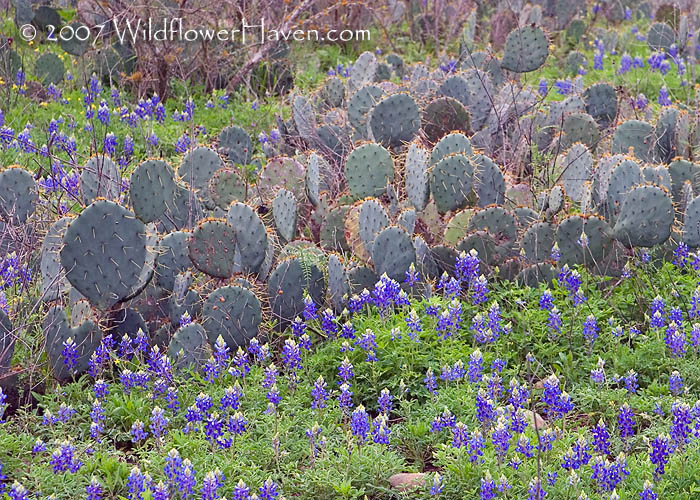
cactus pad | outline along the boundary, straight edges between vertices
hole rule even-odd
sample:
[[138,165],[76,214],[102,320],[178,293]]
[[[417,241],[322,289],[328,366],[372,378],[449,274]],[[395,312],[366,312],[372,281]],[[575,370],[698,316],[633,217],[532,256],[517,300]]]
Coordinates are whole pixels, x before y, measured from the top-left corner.
[[626,195],[618,218],[614,227],[615,238],[627,246],[636,246],[649,247],[663,243],[670,237],[674,216],[673,204],[670,194],[663,188],[650,185],[642,185],[634,188]]
[[240,165],[248,165],[251,161],[253,148],[251,139],[248,133],[240,127],[236,126],[231,126],[223,129],[218,136],[218,150],[232,163]]
[[233,275],[234,269],[234,256],[236,248],[236,238],[234,228],[224,220],[218,219],[208,219],[198,224],[188,240],[188,253],[195,267],[209,276],[220,278],[227,278]]
[[523,73],[533,71],[537,69],[543,65],[549,53],[549,42],[547,36],[541,28],[533,26],[526,26],[511,31],[506,40],[503,57],[501,63],[502,68],[518,73]]
[[35,210],[38,199],[38,191],[36,183],[31,173],[19,167],[11,167],[0,172],[0,217],[4,221],[14,224],[21,224],[25,223]]
[[82,168],[80,178],[80,188],[83,202],[86,204],[92,203],[98,197],[114,200],[118,199],[121,191],[121,176],[118,165],[108,157],[104,156],[96,156],[89,159]]
[[136,216],[146,223],[151,222],[161,217],[167,210],[172,208],[176,192],[176,185],[172,168],[165,162],[161,160],[147,160],[136,167],[130,179],[130,186],[129,190],[130,202]]
[[381,276],[385,274],[390,278],[400,282],[404,280],[411,264],[415,264],[416,258],[416,254],[412,239],[404,229],[396,226],[389,226],[380,232],[374,240],[372,248],[372,260],[377,274]]
[[380,196],[386,189],[387,184],[394,181],[394,163],[389,152],[383,146],[369,143],[355,149],[348,155],[345,165],[345,174],[349,190],[354,199]]
[[240,346],[246,348],[250,340],[257,335],[262,318],[261,303],[252,291],[246,288],[237,286],[224,286],[212,291],[204,303],[202,311],[202,324],[207,334],[210,344],[214,345],[218,337],[222,336],[229,348],[233,351]]
[[437,208],[440,213],[456,210],[465,207],[473,190],[475,165],[465,156],[458,153],[444,158],[434,166],[430,175],[430,188]]
[[283,188],[281,188],[273,200],[272,206],[275,225],[279,234],[285,242],[289,242],[293,240],[296,232],[297,224],[297,200],[291,192]]
[[420,112],[413,98],[407,94],[395,94],[385,98],[376,105],[370,113],[369,125],[375,140],[386,146],[395,149],[400,148],[404,143],[408,143],[414,138],[418,131],[421,123]]

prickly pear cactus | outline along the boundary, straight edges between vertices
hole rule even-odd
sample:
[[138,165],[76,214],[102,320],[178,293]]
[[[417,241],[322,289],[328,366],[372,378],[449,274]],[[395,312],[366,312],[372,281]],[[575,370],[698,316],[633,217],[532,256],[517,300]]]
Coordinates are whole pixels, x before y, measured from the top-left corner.
[[440,213],[457,210],[466,206],[469,198],[473,191],[475,166],[469,158],[460,154],[454,154],[444,158],[433,167],[430,176],[430,187],[436,207]]
[[305,180],[306,186],[306,195],[314,207],[318,207],[320,203],[321,179],[321,170],[327,170],[329,167],[326,161],[321,156],[314,152],[309,157],[306,170],[306,176]]
[[236,238],[234,228],[224,220],[218,219],[207,219],[198,224],[188,240],[188,254],[195,267],[209,276],[220,278],[227,278],[233,275],[234,269],[234,256],[236,248]]
[[669,52],[671,45],[679,43],[678,42],[676,34],[673,28],[664,22],[655,22],[650,27],[647,34],[647,42],[652,51],[660,51]]
[[654,166],[648,165],[642,168],[642,177],[645,182],[657,185],[665,188],[670,192],[672,188],[672,184],[670,175],[668,169],[662,165]]
[[350,292],[350,288],[348,280],[348,276],[345,267],[339,257],[335,254],[330,254],[328,260],[328,290],[330,302],[334,310],[338,313],[342,311],[347,303],[347,299]]
[[321,89],[320,94],[325,105],[332,108],[335,108],[343,106],[345,99],[345,86],[342,80],[338,76],[334,76],[327,79],[324,83]]
[[373,289],[379,278],[375,272],[368,267],[359,265],[352,268],[348,273],[348,278],[351,290],[351,294],[359,294],[365,289],[369,290]]
[[218,148],[221,154],[225,155],[230,162],[240,165],[248,165],[251,161],[253,148],[251,139],[248,133],[240,127],[236,126],[231,126],[223,129],[218,136]]
[[389,225],[389,216],[381,205],[375,200],[366,200],[360,206],[358,222],[359,234],[363,245],[367,252],[371,255],[374,240],[381,231]]
[[401,227],[410,235],[414,234],[417,217],[416,211],[413,209],[407,209],[400,213],[396,220],[396,225]]
[[349,190],[354,199],[361,199],[367,197],[378,197],[386,190],[387,183],[394,182],[394,163],[389,152],[383,147],[377,144],[367,143],[353,150],[348,156],[345,163],[345,174]]
[[586,106],[586,111],[598,124],[602,128],[606,128],[613,124],[616,117],[618,108],[617,97],[615,90],[612,86],[606,83],[596,83],[584,91],[583,96]]
[[551,250],[554,244],[556,227],[553,224],[545,222],[534,222],[528,229],[523,236],[521,244],[527,259],[533,262],[543,262],[550,259]]
[[370,111],[379,101],[385,92],[380,87],[373,85],[366,85],[353,94],[348,102],[347,111],[348,120],[350,124],[363,139],[367,139],[369,130],[368,125],[368,115]]
[[14,352],[14,348],[17,336],[15,332],[12,323],[7,315],[4,311],[0,310],[0,376],[4,376],[8,372],[11,365],[11,360]]
[[71,217],[63,217],[52,224],[45,237],[41,249],[41,255],[40,268],[42,279],[42,296],[44,301],[48,302],[56,300],[67,293],[69,286],[65,276],[65,272],[60,262],[60,251],[63,245],[63,240],[67,227],[71,221]]
[[272,205],[274,222],[278,232],[281,237],[285,242],[289,242],[293,240],[297,229],[297,200],[291,192],[285,189],[280,189],[274,199]]
[[416,254],[412,239],[409,235],[403,228],[396,226],[389,226],[380,232],[375,239],[372,248],[372,260],[377,274],[381,276],[385,274],[390,278],[400,282],[404,280],[407,272],[412,264],[415,265],[416,258]]
[[320,241],[321,245],[325,250],[343,252],[348,252],[350,248],[345,235],[345,220],[350,209],[347,205],[333,208],[325,218],[320,229]]
[[297,130],[300,136],[306,140],[311,141],[315,138],[316,132],[316,119],[314,110],[312,105],[304,96],[296,95],[292,103],[292,116]]
[[307,292],[316,305],[321,305],[325,294],[325,284],[323,274],[315,264],[304,261],[300,258],[293,258],[281,262],[268,278],[268,290],[272,315],[277,321],[278,330],[283,331],[294,318],[301,315],[304,308],[304,297]]
[[501,67],[507,70],[519,73],[534,71],[543,65],[549,53],[549,41],[547,36],[541,28],[534,26],[526,26],[514,30],[509,34],[506,40],[503,57],[501,63]]
[[429,201],[430,194],[428,182],[427,166],[428,162],[428,152],[413,141],[409,147],[405,157],[404,168],[404,175],[406,195],[413,206],[418,210],[423,210]]
[[700,247],[700,197],[696,197],[689,201],[685,211],[683,230],[683,240],[689,247],[694,248]]
[[246,288],[237,286],[223,286],[210,293],[203,306],[202,313],[202,324],[207,334],[210,344],[214,345],[219,336],[223,338],[230,349],[235,351],[239,346],[246,348],[250,340],[257,335],[262,318],[261,303],[252,291]]
[[398,93],[385,98],[376,105],[370,113],[369,123],[374,139],[387,147],[394,149],[400,148],[403,144],[411,142],[420,128],[421,120],[419,108],[413,98],[408,94]]
[[375,55],[371,52],[364,52],[358,57],[353,66],[351,74],[348,81],[348,86],[351,93],[355,92],[359,89],[374,82],[377,68],[377,60]]
[[185,181],[188,185],[195,189],[199,196],[204,202],[211,198],[209,191],[209,183],[217,172],[224,167],[223,161],[217,152],[210,148],[201,146],[193,149],[187,152],[178,168],[177,172],[180,178]]
[[654,128],[647,122],[636,120],[628,120],[617,126],[613,135],[613,140],[611,149],[613,154],[621,153],[626,155],[632,147],[634,156],[645,162],[649,162],[653,160],[654,144]]
[[563,167],[563,171],[560,178],[566,193],[571,199],[578,203],[582,201],[584,196],[586,184],[591,181],[593,170],[593,157],[584,144],[578,143],[571,147],[564,157]]
[[23,224],[34,212],[38,199],[38,191],[36,183],[31,173],[20,167],[15,166],[4,169],[0,173],[0,217],[4,221],[13,224]]
[[63,81],[65,74],[65,66],[62,59],[57,55],[51,52],[45,52],[38,57],[35,63],[35,67],[34,74],[41,83],[46,86],[52,84],[56,85]]
[[470,119],[469,114],[460,102],[450,97],[441,97],[432,101],[424,108],[422,118],[422,129],[426,138],[430,143],[434,143],[451,131],[461,131],[468,134],[470,130]]
[[430,167],[435,165],[445,157],[454,154],[461,154],[468,157],[472,156],[473,152],[470,140],[464,135],[459,133],[445,135],[433,148],[430,155],[429,163]]
[[642,173],[638,164],[631,159],[625,159],[618,164],[614,169],[610,177],[607,189],[607,205],[608,213],[611,223],[615,221],[621,209],[624,200],[628,192],[636,185],[642,183]]
[[[45,348],[48,360],[54,375],[58,380],[65,381],[84,372],[88,369],[90,357],[95,351],[102,340],[102,333],[97,324],[92,321],[86,321],[72,329],[69,325],[68,319],[63,308],[58,306],[52,306],[45,315],[43,322],[43,329],[46,342]],[[74,366],[70,367],[64,363],[63,351],[65,343],[70,340],[74,343],[77,355]]]
[[686,181],[690,181],[693,189],[696,193],[700,188],[700,167],[697,163],[692,163],[686,160],[678,159],[668,164],[668,170],[671,177],[673,199],[674,203],[680,203],[681,199],[681,190]]
[[171,167],[165,162],[161,160],[147,160],[136,167],[130,179],[129,195],[132,208],[137,217],[147,223],[151,222],[163,216],[167,210],[172,208],[177,188],[174,178],[174,173]]
[[292,192],[297,200],[303,200],[305,197],[305,168],[300,162],[292,158],[284,157],[276,157],[269,161],[261,171],[255,187],[255,192],[265,201],[271,201],[277,193],[280,188],[284,188]]
[[673,107],[666,107],[661,112],[658,118],[654,133],[655,139],[655,158],[664,163],[668,163],[677,155],[676,144],[676,125],[680,114],[679,110]]
[[590,151],[595,151],[600,139],[600,135],[598,127],[595,121],[589,114],[585,113],[577,112],[565,116],[562,126],[562,132],[561,145],[562,149],[567,149],[576,143],[582,143],[586,145]]
[[178,370],[182,370],[191,369],[198,370],[203,367],[209,357],[210,349],[208,345],[205,331],[201,325],[195,322],[192,322],[180,328],[175,332],[170,341],[168,347],[168,357],[173,363],[174,367]]
[[246,201],[247,197],[247,187],[245,182],[235,171],[228,169],[219,169],[212,177],[208,185],[209,195],[216,206],[222,209],[228,209],[229,205],[235,201]]
[[168,291],[173,291],[175,284],[175,280],[177,275],[188,270],[192,267],[192,262],[189,257],[187,240],[189,236],[188,233],[181,231],[175,231],[164,236],[160,242],[155,262],[155,281],[158,286]]
[[505,201],[505,194],[506,186],[504,176],[500,169],[492,159],[485,155],[479,154],[475,154],[472,159],[476,169],[474,176],[474,190],[478,197],[478,206],[483,208],[491,204],[497,204],[502,205]]
[[507,257],[512,256],[517,237],[517,222],[515,216],[510,212],[504,208],[499,206],[489,206],[474,213],[469,222],[468,231],[487,231],[494,237],[496,244],[495,251],[499,258],[503,259]]
[[111,201],[99,200],[90,205],[77,217],[72,221],[66,230],[63,247],[60,252],[61,264],[66,271],[66,277],[73,287],[88,299],[93,306],[103,310],[130,296],[135,288],[143,282],[143,272],[146,266],[148,257],[147,246],[147,227],[128,210]]
[[82,168],[80,178],[80,190],[82,195],[82,199],[85,204],[91,203],[98,197],[114,200],[118,199],[121,191],[121,176],[118,165],[108,157],[104,156],[94,156],[88,160]]
[[649,185],[642,185],[634,188],[626,195],[618,218],[614,227],[615,238],[627,246],[634,246],[651,247],[665,242],[670,237],[671,229],[674,219],[674,213],[672,200],[668,191],[661,187]]

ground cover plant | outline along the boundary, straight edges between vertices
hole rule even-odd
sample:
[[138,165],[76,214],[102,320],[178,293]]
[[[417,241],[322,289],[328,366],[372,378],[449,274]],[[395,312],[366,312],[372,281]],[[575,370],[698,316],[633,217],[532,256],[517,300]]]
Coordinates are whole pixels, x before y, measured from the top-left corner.
[[[236,16],[270,15],[276,27],[369,27],[372,38],[339,44],[267,42],[259,46],[122,43],[116,30],[87,45],[51,39],[52,26],[91,27],[101,19],[176,13],[169,5],[52,7],[17,1],[6,11],[0,43],[0,251],[0,496],[9,499],[399,499],[692,499],[700,496],[700,367],[700,163],[699,77],[700,11],[691,3],[554,1],[532,3],[379,2],[349,6],[333,2],[252,3]],[[178,9],[214,25],[223,13],[185,2]]]

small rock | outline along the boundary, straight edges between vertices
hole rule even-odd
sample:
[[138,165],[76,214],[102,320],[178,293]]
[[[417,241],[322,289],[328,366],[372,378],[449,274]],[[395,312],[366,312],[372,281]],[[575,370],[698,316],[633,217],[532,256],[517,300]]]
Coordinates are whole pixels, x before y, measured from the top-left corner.
[[529,424],[534,427],[536,422],[538,429],[543,429],[548,427],[548,423],[537,413],[534,413],[530,410],[525,410],[525,415],[528,420]]
[[428,474],[424,473],[400,473],[392,475],[389,479],[389,482],[392,488],[401,491],[405,491],[424,486],[426,483]]

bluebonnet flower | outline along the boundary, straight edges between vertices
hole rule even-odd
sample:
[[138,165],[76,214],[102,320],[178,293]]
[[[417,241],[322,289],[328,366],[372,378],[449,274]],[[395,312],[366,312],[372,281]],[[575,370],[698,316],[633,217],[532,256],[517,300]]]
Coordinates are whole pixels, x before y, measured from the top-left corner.
[[128,489],[128,496],[129,500],[143,500],[143,494],[145,490],[145,480],[144,476],[138,467],[134,466],[131,470],[129,475],[127,479],[126,485]]
[[430,496],[439,496],[442,492],[444,487],[442,483],[443,479],[441,475],[437,472],[435,472],[432,481],[431,487],[429,492]]
[[691,425],[694,420],[693,412],[691,408],[686,402],[677,401],[672,404],[671,411],[671,420],[670,435],[674,442],[676,449],[682,449],[685,444],[689,441],[689,436],[691,432]]
[[661,478],[665,472],[665,466],[669,459],[672,452],[672,445],[670,436],[662,434],[659,434],[650,444],[649,456],[651,463],[655,466],[654,475],[655,481]]
[[620,74],[624,74],[628,72],[632,69],[633,65],[633,60],[631,56],[626,52],[625,52],[621,58],[620,62],[620,66],[618,72]]
[[440,69],[444,72],[448,74],[453,73],[457,70],[458,66],[458,61],[452,59],[440,65]]
[[260,495],[259,494],[260,500],[276,500],[279,496],[279,492],[277,484],[269,477],[258,490]]
[[637,374],[634,370],[630,369],[627,374],[627,375],[622,378],[625,388],[629,394],[637,393],[636,392],[639,387],[637,380]]
[[233,500],[250,500],[250,489],[247,485],[243,480],[239,480],[235,487],[233,488],[232,497]]
[[314,383],[311,393],[313,398],[312,405],[312,409],[321,409],[326,407],[326,402],[328,399],[328,393],[326,389],[327,385],[323,377],[319,375],[318,379]]
[[490,473],[487,469],[484,476],[480,481],[480,500],[491,500],[497,497],[497,491],[496,485]]
[[688,245],[684,242],[680,242],[674,250],[674,257],[672,263],[678,267],[683,267],[687,264],[689,255],[689,249]]
[[546,497],[547,493],[542,487],[540,481],[535,477],[531,479],[528,487],[528,491],[529,495],[528,500],[542,500]]
[[648,105],[648,100],[644,94],[640,92],[634,101],[634,107],[637,109],[641,110],[645,110]]
[[530,458],[534,456],[533,452],[534,448],[530,443],[529,439],[526,435],[522,434],[518,439],[515,450],[525,456],[525,458]]
[[483,357],[481,351],[477,349],[471,353],[469,357],[468,369],[467,374],[469,381],[473,383],[481,381],[482,377],[483,363]]
[[488,287],[488,283],[484,275],[480,275],[479,277],[474,280],[471,284],[472,296],[471,295],[472,304],[477,305],[482,303],[487,300],[487,296],[489,292]]
[[545,78],[541,78],[538,85],[538,91],[539,95],[544,96],[546,96],[548,92],[548,84],[546,79]]
[[512,436],[509,429],[506,421],[504,417],[499,417],[492,434],[492,442],[494,446],[499,463],[502,463],[507,453],[510,446],[510,440]]
[[106,101],[102,101],[98,109],[97,116],[98,120],[105,126],[109,125],[111,114],[108,106]]
[[393,407],[393,399],[388,388],[383,388],[380,392],[377,402],[380,412],[386,415],[392,411]]
[[295,374],[297,370],[302,369],[301,352],[297,343],[292,339],[286,339],[282,351],[282,359],[286,368],[290,373]]
[[116,136],[111,132],[106,134],[103,145],[103,152],[108,155],[112,156],[115,152],[117,143]]
[[273,408],[268,407],[268,409],[273,410],[278,406],[281,401],[281,396],[276,384],[273,384],[268,391],[266,395],[267,401],[275,407]]
[[228,431],[233,435],[239,435],[243,434],[246,430],[248,423],[247,419],[243,415],[239,410],[232,415],[230,415],[227,424]]
[[414,309],[411,309],[407,315],[404,319],[406,324],[408,328],[408,335],[414,342],[419,342],[418,335],[422,332],[422,328],[420,318]]
[[554,85],[557,88],[557,92],[561,95],[566,95],[570,94],[573,90],[573,84],[571,80],[567,78],[566,80],[557,80]]
[[487,426],[491,419],[493,419],[494,413],[492,402],[489,399],[487,393],[482,389],[478,389],[475,399],[477,421],[478,420],[482,425]]
[[447,428],[451,429],[455,427],[456,423],[456,418],[449,409],[445,407],[442,413],[434,418],[431,423],[431,432],[435,433]]
[[653,489],[653,483],[648,480],[646,480],[643,485],[643,489],[639,496],[640,500],[658,500],[658,496]]
[[29,492],[20,482],[14,481],[7,494],[11,500],[29,500]]
[[380,444],[389,445],[389,439],[391,431],[388,426],[388,421],[386,415],[380,414],[373,420],[372,425],[372,439],[374,443]]
[[109,390],[107,382],[102,379],[97,379],[93,387],[94,396],[99,399],[103,399],[109,394]]
[[201,495],[201,500],[218,500],[219,498],[218,490],[222,487],[225,479],[223,474],[218,468],[214,471],[209,471],[202,480]]
[[429,368],[426,372],[426,374],[423,380],[424,384],[426,388],[431,394],[436,395],[437,393],[437,385],[435,377],[432,370]]
[[677,396],[683,393],[684,389],[684,385],[682,377],[678,371],[673,371],[669,378],[669,389],[672,395]]
[[132,425],[130,432],[133,443],[137,443],[147,438],[147,433],[145,430],[143,422],[137,419]]
[[666,86],[662,86],[659,92],[659,95],[657,101],[661,106],[669,106],[673,103],[672,102],[669,96],[668,90],[667,90]]
[[562,320],[559,311],[557,307],[553,307],[548,314],[548,327],[551,334],[555,337],[561,333]]
[[628,403],[624,403],[619,409],[618,416],[618,426],[620,437],[624,440],[634,435],[635,431],[634,430],[635,423],[634,416],[633,412],[629,406]]
[[583,335],[587,342],[592,345],[598,336],[599,328],[597,324],[596,318],[591,314],[586,319],[583,324]]
[[177,140],[175,143],[175,148],[177,153],[185,153],[189,148],[191,144],[191,139],[187,133],[183,133]]
[[679,326],[673,321],[667,326],[664,339],[665,343],[671,352],[672,356],[677,358],[685,355],[687,339],[685,330],[677,327]]
[[65,366],[69,371],[73,371],[76,365],[78,357],[77,346],[71,336],[65,341],[63,343],[63,348],[62,352],[63,362]]
[[593,447],[596,452],[602,455],[608,455],[610,452],[610,434],[607,427],[601,418],[598,423],[595,427],[590,430],[593,436]]
[[550,310],[554,307],[552,294],[550,290],[546,288],[543,292],[539,300],[539,306],[541,310]]
[[307,321],[313,320],[318,318],[317,309],[316,305],[310,295],[306,294],[303,301],[305,306],[303,312],[304,319]]
[[404,282],[412,289],[419,280],[419,273],[416,269],[414,263],[412,262],[409,267],[405,274],[405,278]]
[[[37,454],[42,453],[46,451],[47,447],[46,443],[41,439],[37,438],[32,448],[32,454],[33,456]],[[1,464],[0,467],[0,473],[2,469],[2,468]],[[5,478],[0,478],[0,480],[4,479]]]
[[468,447],[470,438],[468,428],[461,422],[457,422],[452,429],[453,431],[452,443],[452,447],[455,448]]
[[603,62],[604,52],[599,50],[594,55],[594,66],[593,66],[595,70],[602,70],[603,68]]
[[331,309],[327,308],[321,315],[321,327],[324,332],[328,335],[332,337],[338,332],[339,328],[337,324],[336,318]]
[[167,433],[167,427],[169,423],[169,419],[165,416],[164,411],[159,407],[157,406],[153,408],[151,414],[149,428],[153,436],[157,438],[161,437]]
[[359,405],[352,413],[351,418],[351,431],[353,436],[355,436],[359,446],[365,443],[367,439],[367,436],[370,430],[370,419],[363,405]]
[[353,393],[350,389],[350,385],[346,383],[342,383],[340,386],[340,392],[338,398],[339,407],[343,410],[344,414],[348,414],[347,413],[352,406],[353,402],[352,401]]
[[516,379],[511,379],[509,386],[509,402],[515,410],[524,407],[528,400],[529,396],[529,392],[528,388],[524,385],[520,384]]
[[338,369],[338,375],[341,380],[340,384],[345,383],[351,385],[350,379],[354,376],[353,366],[350,361],[346,356],[341,363]]
[[541,431],[539,443],[538,442],[537,447],[542,453],[552,450],[554,441],[556,440],[556,435],[551,428],[546,428]]
[[372,362],[377,361],[376,353],[377,345],[376,341],[376,337],[373,331],[368,328],[365,332],[355,343],[357,345],[367,353],[366,362]]
[[103,488],[101,484],[96,477],[92,476],[90,482],[86,487],[87,500],[102,500]]
[[82,464],[75,456],[75,447],[67,441],[62,441],[54,451],[51,456],[49,463],[52,467],[53,473],[55,474],[62,472],[70,471],[71,473],[75,473],[81,468]]

